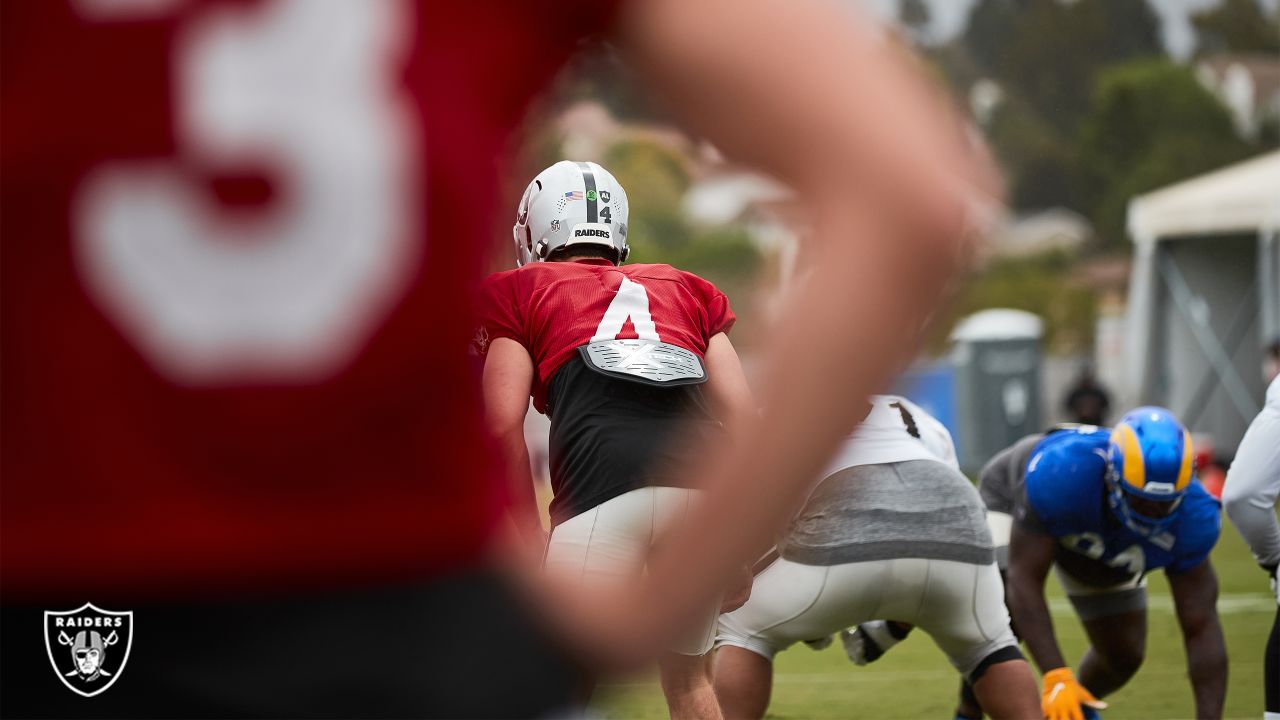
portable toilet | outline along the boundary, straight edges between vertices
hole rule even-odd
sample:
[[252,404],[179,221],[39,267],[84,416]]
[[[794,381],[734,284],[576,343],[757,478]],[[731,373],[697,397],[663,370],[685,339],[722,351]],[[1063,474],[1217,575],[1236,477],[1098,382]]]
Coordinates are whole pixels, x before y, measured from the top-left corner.
[[1040,384],[1042,320],[1034,314],[1014,309],[990,309],[973,314],[960,322],[951,334],[951,361],[955,370],[955,394],[956,440],[963,469],[974,476],[990,458],[1022,437],[1042,430]]

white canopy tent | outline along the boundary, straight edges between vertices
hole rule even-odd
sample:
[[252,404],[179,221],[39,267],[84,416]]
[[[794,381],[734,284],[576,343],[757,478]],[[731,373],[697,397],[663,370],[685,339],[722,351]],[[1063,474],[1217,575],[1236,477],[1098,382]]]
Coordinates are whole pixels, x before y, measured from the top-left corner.
[[1130,404],[1157,404],[1172,408],[1194,432],[1212,436],[1217,453],[1232,456],[1246,426],[1260,408],[1264,390],[1261,370],[1265,345],[1280,339],[1280,152],[1273,152],[1133,198],[1128,207],[1128,230],[1136,246],[1130,280],[1125,361],[1126,399]]

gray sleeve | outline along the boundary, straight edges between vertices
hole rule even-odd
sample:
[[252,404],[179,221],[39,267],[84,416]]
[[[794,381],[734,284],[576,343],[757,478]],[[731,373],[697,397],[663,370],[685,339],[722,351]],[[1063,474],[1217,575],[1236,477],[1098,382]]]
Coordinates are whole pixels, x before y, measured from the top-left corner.
[[1222,497],[1228,515],[1260,564],[1267,567],[1273,567],[1280,563],[1280,531],[1275,512],[1275,506],[1280,490],[1280,409],[1270,402],[1251,424],[1241,442],[1227,476]]
[[1024,495],[1025,471],[1031,451],[1044,436],[1040,434],[1035,434],[1024,438],[995,455],[980,471],[978,490],[988,511],[1005,513],[1012,516]]

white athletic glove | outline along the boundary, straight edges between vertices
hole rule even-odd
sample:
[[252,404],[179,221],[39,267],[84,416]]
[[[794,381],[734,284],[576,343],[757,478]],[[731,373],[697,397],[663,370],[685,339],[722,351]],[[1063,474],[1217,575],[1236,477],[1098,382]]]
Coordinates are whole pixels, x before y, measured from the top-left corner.
[[901,641],[890,632],[887,621],[878,620],[863,623],[851,630],[841,631],[841,639],[849,659],[856,665],[863,666],[878,659],[887,650]]
[[1277,567],[1269,567],[1263,566],[1264,571],[1268,572],[1270,583],[1270,587],[1277,600],[1277,604],[1280,605],[1280,583],[1277,579]]

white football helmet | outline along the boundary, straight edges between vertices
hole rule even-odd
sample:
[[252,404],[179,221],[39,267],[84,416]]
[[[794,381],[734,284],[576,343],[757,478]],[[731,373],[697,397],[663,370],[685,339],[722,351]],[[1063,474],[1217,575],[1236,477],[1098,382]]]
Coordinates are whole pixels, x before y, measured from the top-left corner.
[[625,261],[629,253],[627,234],[628,203],[626,193],[613,175],[596,163],[560,161],[538,174],[525,190],[518,207],[516,221],[513,227],[517,266],[532,262],[547,260],[551,253],[563,247],[580,244],[601,245],[616,250],[618,265]]

